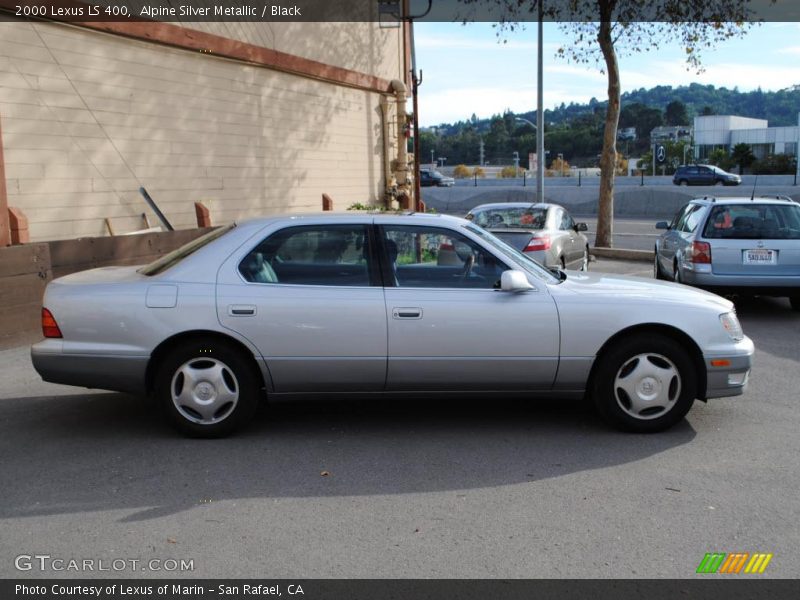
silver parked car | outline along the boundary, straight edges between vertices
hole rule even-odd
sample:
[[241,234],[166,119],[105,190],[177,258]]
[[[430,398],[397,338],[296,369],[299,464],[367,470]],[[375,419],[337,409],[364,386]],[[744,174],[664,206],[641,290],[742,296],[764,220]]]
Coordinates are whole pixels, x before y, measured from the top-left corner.
[[800,205],[788,198],[774,197],[716,198],[707,197],[693,200],[680,209],[671,223],[658,222],[656,228],[667,230],[658,238],[655,247],[654,273],[656,278],[672,280],[722,293],[787,296],[795,310],[800,310]]
[[44,296],[43,328],[46,339],[32,346],[33,365],[47,382],[155,395],[172,422],[188,435],[212,437],[226,434],[250,421],[259,397],[324,392],[356,393],[525,392],[532,396],[591,397],[608,421],[623,429],[645,432],[662,430],[682,419],[695,400],[742,394],[747,384],[754,344],[743,334],[731,302],[715,295],[668,283],[613,275],[548,270],[470,221],[442,215],[328,214],[263,218],[221,228],[144,267],[101,267],[51,281]]
[[576,223],[565,208],[555,204],[539,203],[510,202],[483,204],[474,208],[466,215],[467,219],[488,230],[501,239],[545,266],[566,269],[588,270],[589,260],[589,248],[588,239],[580,232],[587,231],[587,225],[583,223]]

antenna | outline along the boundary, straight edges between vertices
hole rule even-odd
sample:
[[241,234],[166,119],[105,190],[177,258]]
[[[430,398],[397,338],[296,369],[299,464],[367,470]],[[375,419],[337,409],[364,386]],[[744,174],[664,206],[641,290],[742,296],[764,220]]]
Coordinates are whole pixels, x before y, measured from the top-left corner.
[[751,202],[754,201],[755,189],[756,189],[757,181],[758,176],[756,175],[753,188],[751,195]]

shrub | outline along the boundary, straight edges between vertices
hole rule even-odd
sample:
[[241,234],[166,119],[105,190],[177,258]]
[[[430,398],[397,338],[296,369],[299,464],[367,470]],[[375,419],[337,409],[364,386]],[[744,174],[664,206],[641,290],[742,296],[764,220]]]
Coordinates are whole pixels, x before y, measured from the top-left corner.
[[470,177],[471,175],[469,168],[465,164],[460,164],[456,166],[455,165],[453,173],[454,178],[461,179]]
[[516,178],[518,175],[517,169],[512,166],[507,166],[502,168],[502,170],[498,173],[497,178]]
[[483,168],[479,166],[475,166],[472,172],[472,176],[476,176],[481,178],[485,178],[486,174]]

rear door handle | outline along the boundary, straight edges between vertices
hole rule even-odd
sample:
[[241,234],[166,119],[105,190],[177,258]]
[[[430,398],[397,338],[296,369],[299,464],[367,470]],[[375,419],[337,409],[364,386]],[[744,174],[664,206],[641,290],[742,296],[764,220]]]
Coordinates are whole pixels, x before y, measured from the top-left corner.
[[248,316],[254,316],[256,313],[256,305],[228,305],[228,314],[235,317]]
[[393,319],[421,319],[423,312],[421,308],[415,307],[394,307],[393,310]]

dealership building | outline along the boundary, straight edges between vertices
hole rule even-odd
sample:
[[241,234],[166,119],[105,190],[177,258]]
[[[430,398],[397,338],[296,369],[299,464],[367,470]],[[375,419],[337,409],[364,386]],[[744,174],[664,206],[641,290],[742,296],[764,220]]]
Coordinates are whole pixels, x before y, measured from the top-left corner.
[[737,144],[744,143],[750,146],[755,156],[760,159],[772,154],[785,154],[797,156],[800,136],[800,117],[797,126],[770,127],[767,120],[728,115],[714,115],[694,117],[694,155],[698,161],[704,160],[716,149],[732,150]]

